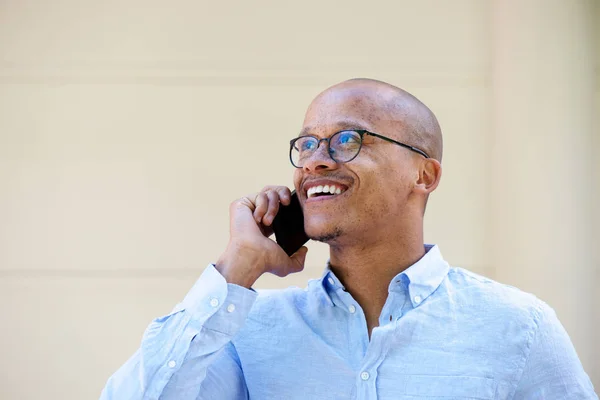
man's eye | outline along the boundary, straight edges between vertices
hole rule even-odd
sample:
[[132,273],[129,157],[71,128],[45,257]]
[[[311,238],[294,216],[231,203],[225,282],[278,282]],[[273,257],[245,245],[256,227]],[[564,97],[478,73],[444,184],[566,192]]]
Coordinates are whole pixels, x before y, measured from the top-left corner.
[[357,144],[360,143],[360,136],[354,132],[342,132],[338,134],[337,143],[343,145],[353,144]]
[[300,151],[308,151],[313,150],[316,146],[315,141],[311,140],[304,140],[300,142],[299,147]]

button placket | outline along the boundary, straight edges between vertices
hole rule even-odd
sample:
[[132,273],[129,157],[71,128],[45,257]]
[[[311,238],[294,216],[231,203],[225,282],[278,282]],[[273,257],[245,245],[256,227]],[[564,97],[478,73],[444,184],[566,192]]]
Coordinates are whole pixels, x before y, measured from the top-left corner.
[[358,389],[358,398],[371,399],[377,398],[376,379],[376,373],[367,371],[368,370],[363,370],[358,376],[358,383],[357,381]]
[[402,303],[406,301],[406,297],[403,292],[390,291],[390,292],[382,310],[379,321],[381,327],[398,320],[402,315]]
[[378,327],[372,331],[370,340],[367,348],[358,370],[357,383],[363,395],[361,398],[377,398],[377,383],[378,371],[389,349],[388,346],[394,331],[388,327]]

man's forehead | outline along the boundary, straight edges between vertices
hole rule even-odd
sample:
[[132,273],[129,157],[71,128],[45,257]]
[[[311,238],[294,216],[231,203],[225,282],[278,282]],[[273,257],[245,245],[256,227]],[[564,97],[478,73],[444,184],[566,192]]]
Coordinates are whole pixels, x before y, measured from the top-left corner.
[[381,122],[391,120],[389,97],[375,90],[360,86],[336,87],[327,90],[319,95],[310,105],[305,116],[302,132],[307,135],[311,133],[318,134],[320,130],[364,129],[369,130],[378,129]]
[[305,123],[299,135],[299,136],[308,135],[323,135],[323,134],[336,132],[344,130],[366,130],[370,131],[375,129],[372,124],[367,120],[347,115],[340,115],[335,118],[328,118],[327,120],[315,121],[310,121],[310,124],[305,119]]

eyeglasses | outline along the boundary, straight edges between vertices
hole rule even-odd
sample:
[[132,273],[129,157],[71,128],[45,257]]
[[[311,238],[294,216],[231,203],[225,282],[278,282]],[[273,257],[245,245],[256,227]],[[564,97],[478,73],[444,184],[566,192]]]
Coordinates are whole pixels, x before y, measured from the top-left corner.
[[312,155],[316,152],[322,141],[327,142],[329,155],[336,163],[345,163],[353,160],[359,153],[362,147],[363,139],[364,135],[374,136],[387,141],[398,145],[420,154],[426,158],[430,158],[425,152],[415,147],[409,145],[378,134],[364,130],[344,130],[334,134],[330,137],[320,139],[311,135],[302,136],[295,138],[290,141],[290,160],[293,166],[297,168],[302,168]]

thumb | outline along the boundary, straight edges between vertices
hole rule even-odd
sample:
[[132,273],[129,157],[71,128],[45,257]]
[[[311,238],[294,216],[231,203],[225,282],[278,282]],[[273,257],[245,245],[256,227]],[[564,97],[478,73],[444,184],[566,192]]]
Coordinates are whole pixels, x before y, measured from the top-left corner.
[[304,266],[308,250],[307,246],[303,246],[298,250],[290,257],[293,262],[294,266],[295,271],[300,271],[304,269]]

